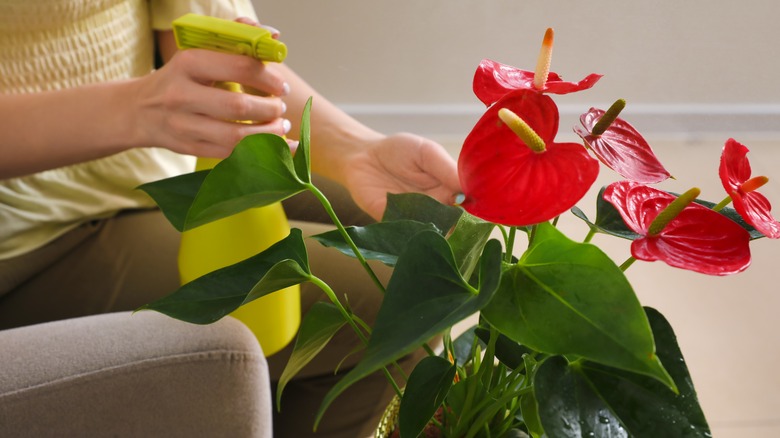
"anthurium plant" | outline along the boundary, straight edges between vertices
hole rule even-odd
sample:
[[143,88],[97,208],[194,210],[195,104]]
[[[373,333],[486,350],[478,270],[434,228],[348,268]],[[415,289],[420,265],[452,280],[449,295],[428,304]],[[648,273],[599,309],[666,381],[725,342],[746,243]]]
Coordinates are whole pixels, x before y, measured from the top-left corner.
[[[575,130],[582,142],[557,142],[559,111],[551,95],[578,92],[593,87],[602,76],[593,74],[578,82],[566,82],[549,69],[554,34],[548,29],[535,71],[526,71],[486,59],[478,66],[472,87],[487,110],[464,141],[458,162],[463,193],[456,205],[444,205],[421,194],[389,194],[383,221],[363,227],[344,227],[309,175],[309,103],[303,117],[300,144],[294,156],[282,138],[264,133],[247,137],[215,168],[143,185],[177,229],[183,231],[246,209],[279,201],[305,191],[313,193],[333,219],[335,230],[312,238],[357,259],[374,279],[383,302],[373,327],[365,324],[309,266],[301,231],[293,229],[288,237],[255,256],[192,281],[166,297],[143,307],[194,323],[211,323],[253,300],[287,286],[310,281],[323,289],[331,301],[315,305],[303,319],[292,357],[278,387],[279,396],[290,379],[323,348],[339,329],[354,330],[364,342],[363,358],[323,399],[318,419],[346,388],[373,372],[385,372],[399,395],[376,432],[381,436],[504,437],[709,437],[710,431],[671,326],[658,311],[642,306],[624,272],[635,261],[661,261],[673,267],[719,276],[737,274],[750,266],[750,241],[761,237],[780,238],[780,224],[772,217],[768,200],[757,191],[768,178],[752,176],[745,146],[730,138],[724,143],[719,172],[726,198],[718,204],[697,199],[696,187],[675,194],[650,186],[671,177],[640,133],[618,115],[626,103],[619,99],[611,108],[586,110]],[[603,165],[622,178],[599,191],[594,220],[576,206],[594,183]],[[631,241],[629,258],[619,265],[590,241],[599,232]],[[403,381],[393,381],[388,370],[398,358],[422,347],[430,353]],[[589,234],[574,241],[555,226],[561,214],[572,214],[586,223]],[[367,262],[372,258],[395,268],[387,285],[377,281]],[[476,314],[478,324],[455,337],[451,327]]]

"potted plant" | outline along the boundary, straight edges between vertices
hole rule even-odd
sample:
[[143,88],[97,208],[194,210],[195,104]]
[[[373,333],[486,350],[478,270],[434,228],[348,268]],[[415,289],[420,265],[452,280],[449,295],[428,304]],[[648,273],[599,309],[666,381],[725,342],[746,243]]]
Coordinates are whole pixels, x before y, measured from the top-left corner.
[[[323,289],[332,302],[315,305],[304,317],[292,356],[277,391],[323,348],[336,331],[347,325],[366,341],[363,359],[325,396],[318,419],[345,388],[369,374],[390,367],[394,361],[423,345],[430,353],[403,382],[392,382],[398,393],[377,430],[377,436],[506,437],[576,436],[709,437],[710,431],[671,326],[658,311],[642,306],[623,272],[636,260],[656,261],[708,275],[731,275],[745,270],[750,262],[749,241],[761,237],[780,238],[780,225],[771,215],[769,202],[757,190],[767,178],[751,176],[746,147],[731,138],[724,143],[719,172],[727,198],[718,204],[698,200],[698,188],[677,194],[650,187],[670,176],[641,135],[618,115],[626,102],[619,100],[607,110],[591,108],[580,117],[579,143],[556,142],[559,114],[551,95],[590,89],[601,77],[593,73],[578,83],[566,82],[549,70],[553,33],[547,30],[536,71],[526,71],[488,60],[481,62],[474,77],[474,93],[488,108],[463,143],[458,163],[463,195],[456,205],[445,205],[420,194],[390,195],[383,221],[364,227],[344,227],[321,192],[311,183],[308,144],[310,102],[304,113],[300,144],[293,157],[282,138],[264,133],[245,138],[230,157],[211,169],[143,185],[179,231],[307,191],[319,198],[338,229],[312,238],[356,258],[371,275],[367,259],[375,259],[395,268],[388,284],[375,283],[385,296],[374,326],[368,328],[309,267],[300,230],[255,256],[192,281],[170,295],[144,307],[193,323],[212,323],[246,303],[285,287],[311,280]],[[595,181],[602,164],[624,177],[599,191],[593,220],[576,206]],[[619,265],[589,241],[598,232],[633,241],[629,259]],[[556,227],[558,216],[570,212],[585,222],[590,232],[580,241],[571,240]],[[478,324],[456,337],[451,333],[452,326],[478,313]],[[442,335],[443,348],[436,352],[425,343]]]

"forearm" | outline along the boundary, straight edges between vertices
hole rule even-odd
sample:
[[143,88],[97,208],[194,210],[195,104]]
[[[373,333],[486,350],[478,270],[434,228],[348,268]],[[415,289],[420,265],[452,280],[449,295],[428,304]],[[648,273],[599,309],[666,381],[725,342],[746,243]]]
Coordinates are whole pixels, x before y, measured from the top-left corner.
[[131,95],[132,82],[117,82],[63,90],[30,94],[0,95],[0,173],[0,180],[23,175],[107,156],[128,149],[133,143],[131,122],[127,116],[128,101]]
[[305,103],[309,97],[313,97],[311,117],[311,153],[312,171],[343,184],[345,183],[344,176],[348,170],[343,167],[349,163],[348,156],[360,150],[367,142],[380,140],[386,136],[364,125],[347,114],[318,93],[308,84],[289,68],[282,64],[280,65],[269,65],[269,68],[277,69],[290,85],[291,93],[283,99],[287,105],[286,117],[290,119],[293,125],[290,136],[296,139],[300,130],[300,121],[303,108]]

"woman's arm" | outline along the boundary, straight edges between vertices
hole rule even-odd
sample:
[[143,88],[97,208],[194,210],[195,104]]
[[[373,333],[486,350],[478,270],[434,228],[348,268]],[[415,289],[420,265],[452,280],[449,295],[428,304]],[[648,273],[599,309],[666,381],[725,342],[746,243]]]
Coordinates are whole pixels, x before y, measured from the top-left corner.
[[301,130],[299,125],[303,107],[309,96],[313,98],[311,116],[311,156],[312,170],[341,184],[347,188],[358,205],[376,219],[380,219],[385,209],[387,193],[419,192],[427,194],[450,205],[461,190],[455,161],[443,147],[427,138],[405,133],[386,136],[360,123],[327,100],[284,64],[269,64],[267,68],[273,70],[290,84],[291,93],[283,98],[287,104],[287,116],[293,124],[290,136],[295,138]]
[[[234,93],[212,87],[215,81],[236,81],[276,96],[285,95],[287,88],[283,79],[265,68],[264,64],[251,58],[199,50],[189,50],[174,57],[162,68],[140,78],[32,94],[0,95],[0,180],[103,157],[135,147],[163,147],[179,153],[220,158],[227,156],[238,141],[247,135],[260,132],[285,133],[290,124],[280,117],[285,111],[281,99]],[[257,124],[238,124],[231,120],[258,120]]]

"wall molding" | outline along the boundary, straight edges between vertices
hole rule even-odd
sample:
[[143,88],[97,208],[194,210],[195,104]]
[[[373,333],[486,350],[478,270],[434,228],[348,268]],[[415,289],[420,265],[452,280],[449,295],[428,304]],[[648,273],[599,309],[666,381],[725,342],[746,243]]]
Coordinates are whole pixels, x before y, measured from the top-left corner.
[[[623,116],[646,137],[694,140],[725,136],[739,138],[780,139],[780,104],[633,104],[625,110]],[[485,108],[479,105],[451,104],[426,105],[420,104],[391,104],[385,105],[363,104],[344,104],[339,106],[350,115],[382,132],[389,133],[406,131],[436,138],[463,138],[483,113]],[[579,115],[583,112],[584,105],[559,105],[561,116],[560,136],[564,138],[575,138],[568,127],[577,124]],[[609,104],[595,106],[606,108]]]

